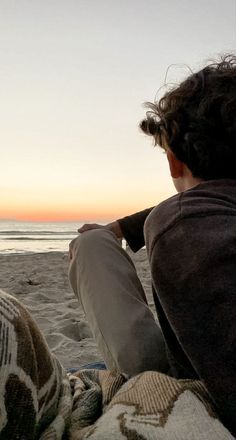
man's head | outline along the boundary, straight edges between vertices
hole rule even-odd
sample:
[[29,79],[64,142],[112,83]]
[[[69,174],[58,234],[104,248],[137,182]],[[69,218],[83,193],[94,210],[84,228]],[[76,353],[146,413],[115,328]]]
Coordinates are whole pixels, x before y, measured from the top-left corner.
[[[195,184],[203,180],[220,179],[225,178],[236,179],[236,56],[230,55],[218,62],[207,66],[198,72],[191,75],[177,87],[168,92],[156,103],[148,105],[147,118],[139,125],[146,134],[153,136],[155,143],[159,145],[166,150],[170,166],[171,174],[174,180],[180,177],[192,177]],[[182,180],[177,190],[188,189]],[[190,176],[186,175],[190,172]]]

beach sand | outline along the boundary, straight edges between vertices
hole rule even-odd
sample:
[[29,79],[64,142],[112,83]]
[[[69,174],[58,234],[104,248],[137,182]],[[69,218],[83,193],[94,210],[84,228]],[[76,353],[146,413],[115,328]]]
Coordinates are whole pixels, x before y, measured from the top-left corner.
[[[69,263],[67,254],[59,252],[24,255],[20,254],[4,255],[0,255],[0,288],[13,295],[22,302],[28,309],[34,318],[45,337],[51,350],[59,359],[65,368],[74,367],[79,367],[90,362],[102,360],[82,310],[69,285],[68,278],[68,271]],[[151,290],[151,285],[150,272],[145,249],[141,249],[138,253],[134,254],[130,251],[129,252],[136,266],[138,274],[145,290],[150,307],[154,312],[154,307]]]

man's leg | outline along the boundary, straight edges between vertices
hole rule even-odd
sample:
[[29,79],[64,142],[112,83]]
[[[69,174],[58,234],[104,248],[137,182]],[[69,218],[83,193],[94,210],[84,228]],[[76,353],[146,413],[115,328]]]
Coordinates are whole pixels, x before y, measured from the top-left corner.
[[125,373],[132,376],[146,370],[154,370],[166,372],[168,368],[165,351],[165,346],[162,334],[147,303],[146,297],[132,261],[120,245],[114,234],[110,231],[102,229],[89,231],[82,234],[71,243],[72,257],[69,273],[70,283],[84,310],[87,319],[104,360],[108,368]]

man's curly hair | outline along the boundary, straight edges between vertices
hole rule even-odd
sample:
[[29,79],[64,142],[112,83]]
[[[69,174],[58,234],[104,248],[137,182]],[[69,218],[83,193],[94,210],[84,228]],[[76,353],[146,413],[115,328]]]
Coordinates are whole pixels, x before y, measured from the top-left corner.
[[194,176],[206,180],[227,178],[236,179],[236,55],[226,55],[220,62],[208,65],[198,72],[191,75],[177,87],[168,92],[156,104],[146,103],[149,109],[146,119],[140,123],[140,127],[145,133],[154,137],[155,145],[158,144],[165,149],[167,145],[179,160],[186,164]]

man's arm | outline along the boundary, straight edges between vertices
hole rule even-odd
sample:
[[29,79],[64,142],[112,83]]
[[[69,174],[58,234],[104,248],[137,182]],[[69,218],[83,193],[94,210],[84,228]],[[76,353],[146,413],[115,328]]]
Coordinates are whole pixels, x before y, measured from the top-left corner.
[[145,245],[144,239],[143,228],[146,219],[149,214],[153,208],[149,208],[144,210],[117,220],[106,225],[94,224],[85,224],[80,228],[78,230],[79,233],[83,233],[89,230],[96,229],[108,229],[112,231],[116,235],[118,239],[124,238],[127,242],[131,249],[135,252]]
[[123,236],[132,250],[135,252],[139,250],[145,244],[143,228],[144,228],[144,224],[146,219],[150,213],[152,211],[153,207],[138,212],[129,216],[127,216],[117,220],[121,229]]

